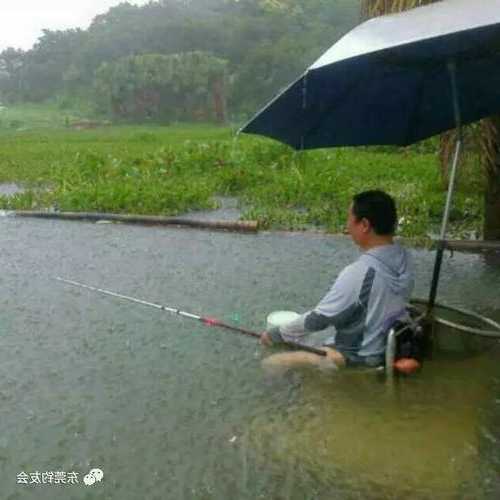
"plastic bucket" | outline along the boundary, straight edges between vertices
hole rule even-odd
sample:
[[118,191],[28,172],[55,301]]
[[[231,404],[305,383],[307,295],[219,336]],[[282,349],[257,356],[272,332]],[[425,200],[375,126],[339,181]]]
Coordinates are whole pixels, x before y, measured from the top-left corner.
[[271,328],[285,325],[291,322],[300,316],[299,314],[293,311],[274,311],[267,316],[267,329],[271,329]]

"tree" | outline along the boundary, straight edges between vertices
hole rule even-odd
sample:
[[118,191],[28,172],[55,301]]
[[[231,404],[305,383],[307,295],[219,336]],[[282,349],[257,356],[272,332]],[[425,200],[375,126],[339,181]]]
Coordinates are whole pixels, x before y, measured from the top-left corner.
[[159,120],[215,120],[220,122],[225,120],[225,78],[227,61],[199,51],[172,55],[152,54],[126,57],[112,63],[103,63],[96,73],[96,84],[97,93],[116,116],[134,119],[153,118]]
[[63,95],[67,98],[59,102],[70,102],[75,98],[93,101],[92,89],[96,71],[105,63],[112,64],[123,58],[152,54],[170,55],[201,51],[228,62],[226,70],[230,87],[224,79],[214,84],[213,100],[220,118],[225,114],[225,99],[227,95],[228,112],[234,117],[252,114],[282,88],[294,79],[326,49],[358,22],[359,4],[350,0],[157,0],[138,7],[124,2],[95,17],[88,30],[45,31],[33,48],[19,56],[20,68],[10,75],[0,69],[0,91],[9,98],[28,101],[38,101]]
[[3,100],[10,102],[16,101],[21,98],[21,89],[22,87],[21,74],[24,64],[25,51],[9,47],[0,53],[0,95]]
[[481,145],[481,155],[484,166],[486,170],[486,184],[484,210],[484,221],[483,236],[485,240],[500,240],[500,115],[495,116],[481,121],[480,133],[479,137]]
[[441,0],[362,0],[361,11],[362,18],[369,18],[391,13],[402,12],[416,7],[434,3]]
[[[484,217],[483,236],[485,240],[500,239],[500,115],[479,121],[479,126],[474,128],[475,140],[480,146],[479,150],[481,158],[481,162],[486,174],[486,181],[484,201]],[[361,15],[366,18],[397,12],[436,2],[441,0],[362,0]],[[454,133],[444,133],[441,138],[441,168],[443,172],[447,172],[447,167],[449,163],[452,149],[449,144],[455,139]]]

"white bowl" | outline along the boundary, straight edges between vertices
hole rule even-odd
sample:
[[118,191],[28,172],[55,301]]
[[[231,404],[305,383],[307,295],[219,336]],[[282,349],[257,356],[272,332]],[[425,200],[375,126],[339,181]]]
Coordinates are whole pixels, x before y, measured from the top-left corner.
[[274,327],[283,326],[291,322],[300,316],[299,314],[293,311],[274,311],[267,316],[267,329],[270,329]]

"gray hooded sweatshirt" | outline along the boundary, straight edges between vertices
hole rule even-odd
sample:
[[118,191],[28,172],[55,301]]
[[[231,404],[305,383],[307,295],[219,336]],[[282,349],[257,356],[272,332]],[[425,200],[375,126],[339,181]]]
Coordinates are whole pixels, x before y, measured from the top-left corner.
[[330,327],[334,327],[334,335],[322,344],[341,351],[347,359],[358,359],[381,356],[385,350],[387,332],[394,321],[408,319],[407,307],[414,285],[414,271],[413,260],[409,251],[396,244],[391,244],[373,248],[364,253],[353,263],[344,268],[328,292],[313,310],[306,313],[287,325],[271,329],[269,333],[273,342],[299,342],[311,333]]

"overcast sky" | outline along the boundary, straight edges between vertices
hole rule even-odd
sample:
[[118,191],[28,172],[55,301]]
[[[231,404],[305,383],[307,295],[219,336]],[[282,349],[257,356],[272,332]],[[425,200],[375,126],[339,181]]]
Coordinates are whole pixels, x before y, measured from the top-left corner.
[[[124,0],[13,0],[9,1],[3,0],[0,9],[0,51],[10,46],[26,49],[31,48],[41,34],[44,28],[54,30],[80,27],[87,28],[94,17],[105,12],[112,6],[118,5]],[[149,2],[148,0],[128,0],[131,4],[142,5]]]

